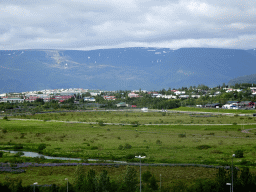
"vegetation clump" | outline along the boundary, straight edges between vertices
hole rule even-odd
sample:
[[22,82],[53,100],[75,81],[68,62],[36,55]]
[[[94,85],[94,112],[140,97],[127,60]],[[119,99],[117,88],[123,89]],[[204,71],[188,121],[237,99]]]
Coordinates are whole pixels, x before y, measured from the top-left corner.
[[126,143],[124,147],[124,149],[131,149],[132,147],[130,144]]
[[99,122],[98,120],[98,125],[101,126],[105,126],[104,122],[101,120]]
[[178,134],[178,137],[181,138],[185,138],[186,137],[186,133],[182,134],[184,133],[180,134]]
[[41,151],[45,149],[46,148],[46,144],[40,144],[37,149],[39,150],[37,151]]
[[200,145],[195,148],[199,149],[202,150],[203,149],[207,149],[212,147],[208,145]]
[[235,158],[243,158],[244,156],[244,151],[241,149],[237,150],[236,150],[234,154],[235,154]]

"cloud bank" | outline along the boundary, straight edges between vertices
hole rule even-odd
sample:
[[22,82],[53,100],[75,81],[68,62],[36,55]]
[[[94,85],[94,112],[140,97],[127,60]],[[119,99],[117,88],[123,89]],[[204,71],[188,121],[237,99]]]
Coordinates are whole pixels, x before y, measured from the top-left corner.
[[251,49],[256,47],[256,1],[252,0],[140,0],[53,0],[36,1],[32,0],[4,0],[0,5],[0,50],[15,49],[60,49],[83,50],[132,47],[161,47],[175,49],[186,47],[199,47],[220,48],[243,49]]

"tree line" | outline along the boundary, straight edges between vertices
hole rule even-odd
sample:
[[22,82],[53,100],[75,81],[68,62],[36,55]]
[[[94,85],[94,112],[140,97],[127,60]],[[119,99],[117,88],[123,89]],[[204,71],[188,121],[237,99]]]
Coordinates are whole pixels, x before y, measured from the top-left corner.
[[[60,192],[67,191],[67,187],[69,192],[138,192],[140,188],[139,176],[134,167],[127,166],[125,173],[115,180],[110,178],[107,171],[105,170],[98,174],[92,169],[86,172],[84,166],[78,165],[74,174],[74,182],[61,185],[40,186],[36,185],[26,186],[22,186],[22,180],[19,178],[12,178],[6,177],[5,180],[0,183],[0,190],[7,192],[27,192],[31,191],[42,192]],[[189,183],[185,180],[179,180],[173,184],[168,186],[159,186],[159,180],[149,171],[144,172],[142,175],[142,191],[145,192],[193,192],[222,192],[229,191],[230,187],[227,183],[231,183],[231,170],[226,170],[223,168],[219,168],[217,173],[213,179],[196,179],[191,183]],[[233,168],[233,185],[234,191],[250,192],[255,191],[256,185],[256,175],[250,172],[249,168],[247,166],[241,170]]]

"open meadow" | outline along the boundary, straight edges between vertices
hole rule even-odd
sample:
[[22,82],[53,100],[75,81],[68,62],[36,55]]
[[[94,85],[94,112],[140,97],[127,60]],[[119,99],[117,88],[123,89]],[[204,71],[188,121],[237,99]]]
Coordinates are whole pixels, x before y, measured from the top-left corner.
[[[147,163],[181,163],[196,164],[219,165],[231,165],[232,154],[238,152],[242,154],[242,158],[234,158],[234,164],[237,166],[247,166],[254,170],[256,153],[256,145],[255,141],[256,137],[256,117],[242,116],[228,116],[204,114],[193,114],[150,112],[146,113],[138,112],[112,112],[78,112],[68,113],[38,114],[31,116],[17,116],[8,120],[0,120],[0,149],[11,150],[36,151],[48,156],[71,157],[82,158],[85,162],[89,159],[112,160],[120,160],[130,162],[138,162],[134,155],[144,155],[147,157],[141,161]],[[64,166],[52,169],[53,174],[42,178],[41,182],[46,183],[52,181],[56,183],[62,182],[63,178],[73,173],[67,169],[76,169],[72,167],[64,170]],[[174,169],[180,170],[180,173],[175,174],[174,179],[187,179],[195,176],[183,175],[183,167],[159,167],[149,168],[144,168],[144,170],[151,169],[157,174],[166,170],[166,177],[170,179]],[[216,173],[216,169],[190,167],[191,174],[197,170],[213,170],[209,172],[203,171],[195,177],[202,178],[213,177],[213,173]],[[30,183],[33,178],[50,168],[34,168],[28,168],[27,176]],[[22,157],[13,157],[13,154],[8,153],[4,153],[1,162],[7,162],[22,161],[28,161],[28,158]],[[123,169],[119,168],[112,168],[108,171],[113,173],[112,169],[116,170],[111,177],[117,177]],[[117,123],[120,125],[105,124],[103,123]],[[55,170],[58,176],[54,178]],[[5,173],[0,177],[11,174]],[[41,160],[45,163],[50,160]],[[172,182],[171,180],[166,179],[166,182]],[[46,146],[41,149],[38,146]],[[30,170],[38,170],[32,173]],[[24,120],[15,120],[15,118],[20,119]],[[94,124],[89,122],[97,122]],[[178,178],[177,174],[181,174]]]

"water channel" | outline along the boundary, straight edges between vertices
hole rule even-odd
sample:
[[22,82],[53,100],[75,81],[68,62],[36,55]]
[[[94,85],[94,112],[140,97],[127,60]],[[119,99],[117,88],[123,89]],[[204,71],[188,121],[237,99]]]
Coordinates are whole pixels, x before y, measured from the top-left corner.
[[[28,157],[33,157],[31,158],[37,157],[44,157],[46,159],[51,159],[66,160],[71,160],[80,161],[83,159],[79,158],[74,158],[62,157],[58,157],[46,156],[35,152],[19,151],[14,151],[4,150],[0,150],[0,151],[14,153],[22,152],[25,154],[21,156]],[[104,160],[107,162],[122,163],[128,163],[124,161],[118,161],[108,160]],[[88,161],[99,161],[99,159],[88,159]]]

